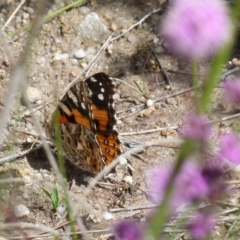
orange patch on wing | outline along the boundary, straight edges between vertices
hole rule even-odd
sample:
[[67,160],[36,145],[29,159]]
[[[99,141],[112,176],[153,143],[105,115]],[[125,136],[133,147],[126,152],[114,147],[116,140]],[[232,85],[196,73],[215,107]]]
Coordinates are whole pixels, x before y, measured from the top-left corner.
[[89,119],[82,115],[77,109],[74,109],[73,108],[72,113],[74,116],[75,120],[77,124],[85,126],[86,128],[91,129],[90,124],[90,123]]
[[59,123],[62,124],[68,124],[69,122],[67,118],[63,115],[59,114]]
[[107,129],[108,121],[109,121],[108,116],[108,111],[104,109],[104,110],[99,109],[95,106],[97,105],[92,105],[92,111],[94,116],[94,120],[95,119],[99,121],[99,130],[104,131],[108,130]]
[[[107,160],[106,158],[105,164],[107,165],[115,158],[119,155],[120,151],[120,145],[119,141],[118,136],[110,134],[107,138],[100,134],[96,134],[98,135],[96,137],[100,147],[103,155],[106,156]],[[109,143],[107,144],[104,143],[104,140],[107,139]],[[111,152],[107,152],[106,149],[109,149],[110,151]]]

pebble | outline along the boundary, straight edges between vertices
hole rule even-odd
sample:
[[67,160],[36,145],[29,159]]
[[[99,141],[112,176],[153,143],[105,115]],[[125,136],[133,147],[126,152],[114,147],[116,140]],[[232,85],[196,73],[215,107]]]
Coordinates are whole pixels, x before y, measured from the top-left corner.
[[26,19],[28,19],[30,15],[28,14],[30,13],[24,12],[23,14],[23,18]]
[[95,13],[93,12],[86,15],[79,25],[77,29],[78,35],[83,39],[81,40],[89,45],[89,42],[97,43],[101,43],[102,42],[108,37],[109,33],[109,32],[106,26],[100,21],[99,16]]
[[66,207],[66,203],[62,203],[60,204],[59,204],[56,210],[57,212],[61,214],[65,213],[67,205]]
[[167,98],[166,101],[167,104],[170,105],[177,105],[177,100],[174,98]]
[[232,65],[235,67],[239,66],[239,60],[237,58],[233,58],[232,61]]
[[127,159],[121,156],[119,158],[119,164],[122,165],[126,165],[128,163]]
[[89,177],[84,177],[83,181],[88,183],[89,182],[93,180],[93,178],[88,176]]
[[41,57],[38,57],[36,61],[37,61],[38,64],[45,63],[46,62],[46,58],[43,56],[39,56]]
[[146,106],[149,107],[153,105],[153,101],[150,99],[148,99],[146,103]]
[[87,68],[88,64],[84,62],[82,64],[81,62],[81,66],[83,69]]
[[77,50],[74,54],[75,58],[80,59],[84,58],[86,55],[86,54],[83,49],[81,49]]
[[26,91],[26,93],[30,102],[33,103],[40,99],[41,99],[42,95],[40,91],[36,88],[32,87],[29,86]]
[[28,192],[25,191],[22,195],[23,199],[28,200],[29,196]]
[[65,53],[61,54],[60,54],[54,57],[54,60],[58,60],[57,61],[69,58],[69,54]]
[[112,23],[110,27],[110,31],[111,30],[114,32],[118,31],[117,30],[117,25],[113,23]]
[[86,61],[89,63],[93,60],[94,56],[93,54],[89,54],[87,55],[86,56]]
[[31,137],[27,137],[26,142],[28,143],[32,143],[33,142],[33,138]]
[[28,215],[30,212],[28,208],[24,205],[22,204],[21,204],[14,206],[14,207],[13,211],[15,216],[18,217],[22,217]]
[[125,182],[131,185],[133,184],[133,180],[132,176],[127,176],[122,180]]
[[156,36],[153,40],[153,43],[155,43],[159,42],[159,38],[157,37]]
[[113,214],[109,212],[104,212],[103,214],[103,218],[106,220],[110,220],[114,218]]
[[80,8],[79,11],[82,15],[86,15],[90,13],[90,9],[88,7],[84,6]]
[[34,13],[34,9],[30,7],[26,7],[26,12],[30,13],[28,14],[33,14]]
[[73,66],[77,66],[78,64],[78,60],[74,58],[75,59],[71,59],[71,62]]
[[127,37],[128,41],[131,43],[136,43],[138,41],[138,37],[133,33],[129,33]]

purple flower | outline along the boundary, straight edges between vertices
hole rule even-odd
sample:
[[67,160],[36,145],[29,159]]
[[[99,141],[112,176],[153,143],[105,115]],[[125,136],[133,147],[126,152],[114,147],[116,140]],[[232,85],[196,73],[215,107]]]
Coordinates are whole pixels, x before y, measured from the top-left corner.
[[218,154],[219,158],[222,160],[227,160],[231,163],[238,164],[240,164],[240,138],[235,134],[231,132],[232,133],[228,133],[221,136],[220,143],[220,148]]
[[[174,211],[178,207],[184,204],[188,204],[193,201],[201,199],[205,197],[209,194],[209,189],[208,184],[206,180],[202,174],[202,170],[197,164],[197,163],[192,160],[186,160],[181,169],[175,180],[175,186],[170,206]],[[161,202],[165,194],[174,166],[169,164],[170,165],[162,166],[158,167],[150,171],[148,177],[147,182],[147,186],[150,191],[152,195],[151,199],[155,202]]]
[[192,113],[187,116],[187,120],[185,124],[183,124],[182,129],[181,127],[180,132],[183,138],[188,138],[201,141],[207,140],[207,138],[211,136],[212,130],[208,117],[204,115],[197,115],[193,113]]
[[197,240],[205,239],[212,229],[212,228],[216,226],[216,220],[213,216],[208,213],[201,212],[197,212],[193,217],[189,223],[188,222],[187,228],[189,231],[192,237],[192,239]]
[[176,179],[176,187],[175,196],[177,203],[188,203],[206,197],[209,193],[209,188],[208,184],[206,180],[203,176],[202,173],[202,169],[197,163],[190,159],[185,161],[179,174]]
[[146,183],[147,186],[150,191],[150,200],[155,203],[158,203],[162,201],[165,194],[166,189],[170,179],[173,169],[173,165],[171,164],[166,164],[168,165],[164,165],[158,166],[154,168],[149,171],[147,176]]
[[223,85],[226,100],[230,103],[240,103],[240,78],[237,78],[233,80],[227,80],[223,82],[222,87]]
[[199,60],[207,58],[211,56],[228,41],[231,35],[231,21],[229,15],[229,11],[226,4],[221,0],[189,0],[173,0],[170,8],[161,26],[161,33],[170,51],[188,59],[192,59]]
[[125,221],[121,221],[114,225],[114,236],[119,240],[139,240],[143,239],[143,236],[144,232],[142,228],[138,223],[127,220],[123,220]]
[[207,165],[203,167],[202,171],[202,175],[208,185],[209,189],[209,194],[208,196],[209,200],[214,201],[219,199],[221,195],[221,194],[225,193],[226,189],[226,187],[224,183],[224,175],[223,170],[221,166],[221,163],[217,165],[216,164],[211,164],[210,166],[209,162]]

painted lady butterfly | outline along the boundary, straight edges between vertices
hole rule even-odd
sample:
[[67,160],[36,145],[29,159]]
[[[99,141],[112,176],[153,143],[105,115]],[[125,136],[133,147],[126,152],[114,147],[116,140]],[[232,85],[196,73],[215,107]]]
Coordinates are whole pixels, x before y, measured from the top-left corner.
[[104,166],[108,164],[121,153],[121,144],[116,127],[116,119],[114,107],[115,86],[111,78],[106,74],[101,72],[93,75],[84,80],[77,83],[71,87],[59,102],[58,106],[54,113],[51,121],[47,124],[48,136],[54,136],[54,116],[57,116],[59,120],[61,131],[61,138],[66,158],[68,159],[80,168],[84,170],[96,173],[102,170]]

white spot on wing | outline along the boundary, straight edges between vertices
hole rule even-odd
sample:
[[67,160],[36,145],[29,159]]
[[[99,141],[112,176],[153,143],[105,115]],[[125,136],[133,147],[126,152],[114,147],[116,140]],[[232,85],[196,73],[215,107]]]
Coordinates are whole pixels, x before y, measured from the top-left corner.
[[105,90],[104,88],[103,88],[101,88],[101,92],[103,92],[104,94]]
[[93,77],[92,77],[89,79],[93,82],[98,82],[96,81],[98,80]]
[[92,96],[93,94],[91,90],[89,89],[88,88],[89,94],[89,96]]
[[86,109],[86,107],[84,103],[82,101],[81,106],[83,109]]
[[77,106],[78,102],[78,101],[76,97],[70,89],[67,93],[68,95],[73,101]]
[[104,98],[103,94],[98,94],[98,98],[101,100],[104,100]]
[[99,85],[102,86],[102,83],[100,82],[99,81]]

